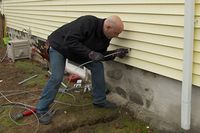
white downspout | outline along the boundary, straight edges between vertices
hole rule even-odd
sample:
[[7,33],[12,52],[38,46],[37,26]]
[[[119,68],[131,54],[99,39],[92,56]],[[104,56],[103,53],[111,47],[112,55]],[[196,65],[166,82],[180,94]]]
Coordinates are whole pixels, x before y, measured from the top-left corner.
[[67,58],[66,60],[65,69],[67,72],[75,74],[80,76],[81,78],[86,80],[90,74],[91,74],[89,70],[88,71],[85,67],[83,68],[79,68],[79,67],[68,62]]
[[184,27],[184,53],[183,72],[183,76],[182,89],[182,93],[181,116],[181,128],[188,130],[190,129],[191,117],[191,103],[192,85],[192,76],[193,58],[193,52],[194,34],[194,14],[195,4],[195,0],[185,0],[185,8]]

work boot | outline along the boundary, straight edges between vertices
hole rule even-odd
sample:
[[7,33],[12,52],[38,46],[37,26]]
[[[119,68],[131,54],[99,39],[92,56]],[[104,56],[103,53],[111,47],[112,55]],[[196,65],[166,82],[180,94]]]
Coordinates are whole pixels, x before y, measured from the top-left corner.
[[94,106],[101,108],[104,108],[113,109],[117,108],[117,105],[108,101],[104,102],[106,103],[97,103],[99,104],[93,103]]
[[48,113],[42,113],[44,114],[38,113],[36,113],[36,114],[38,118],[40,123],[45,125],[49,125],[47,124],[51,123],[52,117],[52,115]]

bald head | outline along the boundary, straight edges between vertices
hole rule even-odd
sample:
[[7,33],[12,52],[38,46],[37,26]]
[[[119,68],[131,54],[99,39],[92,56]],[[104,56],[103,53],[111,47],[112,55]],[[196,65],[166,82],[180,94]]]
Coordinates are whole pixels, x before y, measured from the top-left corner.
[[115,15],[111,16],[106,19],[107,23],[114,27],[115,28],[116,28],[122,31],[124,27],[122,20],[118,17],[118,16]]
[[114,37],[116,37],[123,31],[124,27],[122,20],[120,19],[121,18],[115,15],[109,17],[104,21],[104,25],[103,29],[104,28],[103,30],[106,37],[110,39]]

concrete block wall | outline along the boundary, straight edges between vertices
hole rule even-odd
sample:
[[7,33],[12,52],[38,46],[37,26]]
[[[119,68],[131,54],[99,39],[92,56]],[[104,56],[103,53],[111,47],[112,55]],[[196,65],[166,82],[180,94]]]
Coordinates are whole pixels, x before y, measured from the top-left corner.
[[[153,126],[155,126],[159,129],[163,131],[174,132],[180,132],[181,110],[181,90],[182,84],[180,81],[172,79],[153,73],[126,65],[112,61],[104,62],[105,71],[105,75],[107,83],[114,89],[111,91],[115,93],[109,98],[117,103],[125,106],[134,112],[135,115],[140,119],[142,119],[148,122]],[[196,86],[193,86],[192,97],[192,113],[191,128],[190,132],[194,133],[200,131],[200,108],[199,104],[200,98],[200,88]]]

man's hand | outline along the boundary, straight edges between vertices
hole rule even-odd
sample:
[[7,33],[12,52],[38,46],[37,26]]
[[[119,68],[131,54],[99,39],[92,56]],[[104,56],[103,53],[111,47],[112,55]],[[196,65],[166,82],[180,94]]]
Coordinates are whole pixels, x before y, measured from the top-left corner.
[[129,52],[128,49],[122,48],[118,48],[120,49],[116,49],[116,57],[122,58],[126,56],[128,53]]
[[94,61],[100,61],[104,59],[104,55],[98,52],[92,51],[91,51],[88,56],[89,56],[90,59]]

